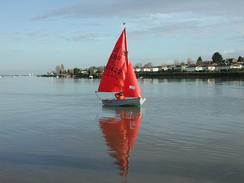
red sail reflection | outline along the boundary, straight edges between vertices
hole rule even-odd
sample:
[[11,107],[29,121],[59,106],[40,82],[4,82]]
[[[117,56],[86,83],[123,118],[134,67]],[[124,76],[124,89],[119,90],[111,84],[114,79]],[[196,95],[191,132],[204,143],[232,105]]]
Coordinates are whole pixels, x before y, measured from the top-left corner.
[[101,129],[107,145],[109,149],[109,153],[115,160],[115,164],[119,167],[121,176],[127,176],[128,172],[129,164],[129,154],[131,149],[132,149],[136,139],[142,118],[142,115],[139,108],[118,108],[116,109],[112,108],[114,109],[116,113],[116,117],[112,117],[102,118],[99,119]]

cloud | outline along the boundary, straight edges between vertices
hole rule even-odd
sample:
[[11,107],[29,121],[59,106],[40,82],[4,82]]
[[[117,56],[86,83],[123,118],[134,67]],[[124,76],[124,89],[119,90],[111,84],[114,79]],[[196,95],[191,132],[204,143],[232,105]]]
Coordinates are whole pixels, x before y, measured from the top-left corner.
[[223,57],[229,58],[234,57],[232,58],[237,58],[239,56],[244,56],[244,47],[242,48],[235,49],[223,50],[221,53],[225,56]]
[[[130,22],[130,31],[131,35],[138,37],[138,36],[151,35],[161,36],[180,35],[189,34],[192,36],[207,36],[216,34],[217,32],[221,32],[225,31],[227,25],[233,29],[233,25],[237,23],[244,27],[243,23],[243,18],[230,17],[220,16],[211,16],[203,14],[197,14],[189,12],[185,12],[183,13],[153,14],[149,16],[144,18],[136,19]],[[234,29],[238,29],[241,27],[237,27]]]
[[140,2],[137,0],[130,0],[118,1],[116,0],[98,1],[95,2],[91,1],[88,2],[83,0],[79,3],[61,8],[57,9],[51,10],[46,14],[33,17],[33,20],[43,20],[53,18],[63,17],[84,18],[97,18],[120,17],[125,17],[130,18],[134,17],[147,16],[151,14],[158,13],[165,13],[188,12],[201,13],[215,15],[224,15],[228,14],[234,16],[232,15],[243,16],[244,14],[242,8],[244,5],[244,1],[238,0],[228,1],[230,0],[214,0],[216,1],[208,0],[203,1],[189,0],[182,1],[176,0],[153,0],[155,1],[147,0],[140,0]]
[[[37,21],[42,21],[52,19],[58,19],[67,18],[78,19],[82,18],[91,20],[92,19],[98,22],[106,22],[112,18],[116,18],[120,21],[127,20],[132,35],[137,36],[149,34],[158,35],[176,35],[179,33],[183,33],[197,35],[208,35],[217,33],[219,31],[224,31],[228,26],[232,26],[236,21],[240,25],[238,29],[244,29],[244,11],[241,10],[242,4],[244,7],[244,1],[236,0],[231,1],[227,0],[218,0],[214,1],[208,0],[203,1],[189,0],[182,1],[176,0],[140,0],[140,3],[136,0],[126,0],[122,1],[112,0],[108,0],[104,1],[99,1],[95,3],[92,1],[82,1],[76,4],[52,10],[45,14],[34,17],[32,20]],[[80,35],[73,38],[73,40],[94,40],[98,38],[90,33],[86,35]]]
[[70,38],[67,38],[67,40],[72,41],[78,42],[87,41],[99,41],[106,38],[107,37],[109,36],[107,35],[100,35],[93,33],[81,33],[79,34],[78,34]]

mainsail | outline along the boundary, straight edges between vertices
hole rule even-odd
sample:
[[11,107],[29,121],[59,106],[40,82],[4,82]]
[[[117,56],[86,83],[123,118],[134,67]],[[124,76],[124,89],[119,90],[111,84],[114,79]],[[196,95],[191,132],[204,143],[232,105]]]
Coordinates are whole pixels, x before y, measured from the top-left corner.
[[124,83],[126,75],[127,70],[128,62],[126,39],[126,33],[125,29],[124,29],[116,43],[111,55],[106,66],[103,74],[101,80],[98,90],[100,92],[117,92],[121,91],[124,85]]

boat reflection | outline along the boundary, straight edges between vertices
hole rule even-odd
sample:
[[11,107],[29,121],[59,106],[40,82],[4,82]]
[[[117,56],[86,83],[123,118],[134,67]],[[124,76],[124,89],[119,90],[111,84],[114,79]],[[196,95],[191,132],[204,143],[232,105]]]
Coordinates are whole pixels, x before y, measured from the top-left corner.
[[105,142],[108,148],[108,152],[110,156],[114,158],[114,163],[119,169],[119,174],[122,176],[128,176],[129,160],[129,154],[135,142],[139,129],[142,118],[142,114],[139,108],[103,108],[104,112],[109,112],[106,110],[111,110],[114,112],[114,116],[106,117],[101,117],[99,120],[99,124],[105,140]]

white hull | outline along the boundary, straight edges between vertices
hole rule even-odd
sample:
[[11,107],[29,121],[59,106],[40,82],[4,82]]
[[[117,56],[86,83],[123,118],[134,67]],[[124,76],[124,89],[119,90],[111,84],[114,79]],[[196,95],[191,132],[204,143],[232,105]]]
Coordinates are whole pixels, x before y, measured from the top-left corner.
[[142,103],[144,103],[146,99],[144,98],[129,98],[124,100],[108,99],[102,100],[103,105],[106,106],[140,106],[144,104]]

